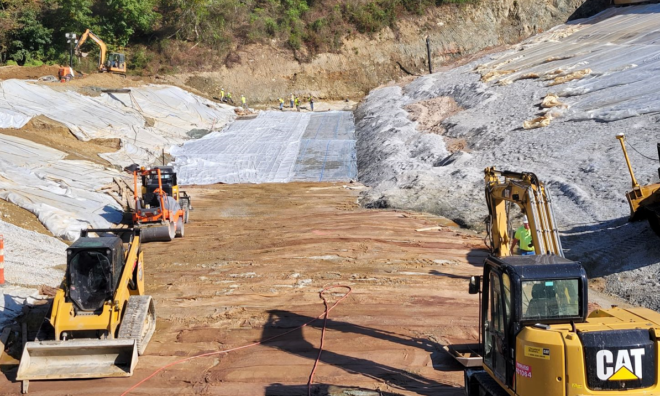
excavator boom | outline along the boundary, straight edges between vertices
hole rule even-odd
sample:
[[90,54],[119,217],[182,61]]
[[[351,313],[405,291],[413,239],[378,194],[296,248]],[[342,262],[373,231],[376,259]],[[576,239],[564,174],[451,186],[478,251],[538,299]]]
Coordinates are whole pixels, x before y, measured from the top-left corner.
[[524,214],[528,217],[534,246],[536,254],[553,254],[564,257],[552,206],[550,194],[546,187],[533,173],[523,172],[498,171],[493,167],[485,168],[485,193],[489,214],[487,227],[489,232],[491,251],[497,256],[510,256],[511,241],[508,216],[506,207],[508,202],[518,205]]
[[99,46],[100,50],[99,59],[97,67],[99,72],[110,72],[124,74],[126,73],[126,66],[124,54],[110,54],[111,59],[106,64],[107,52],[107,45],[95,34],[88,29],[81,35],[81,36],[75,48],[76,55],[81,55],[81,48],[88,38],[90,38]]

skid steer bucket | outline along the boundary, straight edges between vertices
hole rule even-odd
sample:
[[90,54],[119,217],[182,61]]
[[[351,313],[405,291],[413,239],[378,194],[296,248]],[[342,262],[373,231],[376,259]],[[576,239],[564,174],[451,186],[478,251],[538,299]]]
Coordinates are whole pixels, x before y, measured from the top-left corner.
[[27,342],[24,348],[17,375],[17,380],[37,380],[87,378],[122,377],[127,377],[131,376],[138,359],[137,346],[134,340],[123,339],[107,340],[89,340],[49,341]]

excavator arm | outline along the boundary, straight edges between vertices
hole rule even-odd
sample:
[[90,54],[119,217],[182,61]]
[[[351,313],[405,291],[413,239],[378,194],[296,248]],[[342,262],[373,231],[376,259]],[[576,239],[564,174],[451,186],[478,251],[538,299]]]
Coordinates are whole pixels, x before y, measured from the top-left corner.
[[80,49],[85,42],[86,42],[88,38],[91,38],[100,48],[99,63],[98,68],[101,69],[104,67],[105,57],[106,59],[107,48],[106,44],[96,35],[88,29],[87,29],[80,38],[75,48],[76,55],[82,54]]
[[528,218],[534,247],[536,254],[553,254],[564,257],[552,207],[550,195],[544,184],[540,182],[535,174],[504,171],[498,171],[493,167],[485,168],[485,193],[489,214],[487,226],[490,238],[490,247],[493,254],[501,257],[510,255],[512,241],[507,212],[507,202],[516,204]]

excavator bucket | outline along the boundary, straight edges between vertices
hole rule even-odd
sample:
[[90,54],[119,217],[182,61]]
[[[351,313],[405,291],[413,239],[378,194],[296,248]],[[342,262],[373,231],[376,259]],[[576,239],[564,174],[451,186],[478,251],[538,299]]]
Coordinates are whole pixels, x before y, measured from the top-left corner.
[[129,339],[99,340],[86,339],[84,340],[54,341],[41,341],[29,342],[25,344],[16,379],[21,381],[84,378],[130,377],[139,358],[135,340]]
[[141,234],[141,242],[145,243],[148,242],[161,241],[168,242],[173,240],[175,236],[175,226],[170,223],[163,225],[160,224],[158,225],[140,226]]

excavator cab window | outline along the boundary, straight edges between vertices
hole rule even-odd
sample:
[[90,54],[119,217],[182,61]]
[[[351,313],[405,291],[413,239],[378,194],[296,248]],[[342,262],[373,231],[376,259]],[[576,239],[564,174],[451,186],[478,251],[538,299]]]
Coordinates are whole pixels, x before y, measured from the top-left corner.
[[124,60],[124,54],[112,53],[108,55],[107,66],[107,67],[116,68],[123,68]]
[[112,267],[111,262],[112,258],[111,254],[111,250],[82,250],[75,253],[71,258],[68,265],[70,286],[69,291],[69,295],[71,299],[78,308],[83,311],[95,311],[103,307],[104,302],[112,298],[113,288]]
[[561,279],[559,280],[542,280],[522,281],[522,291],[523,297],[522,306],[523,320],[535,319],[536,320],[570,318],[580,315],[580,311],[581,301],[579,301],[579,279]]

